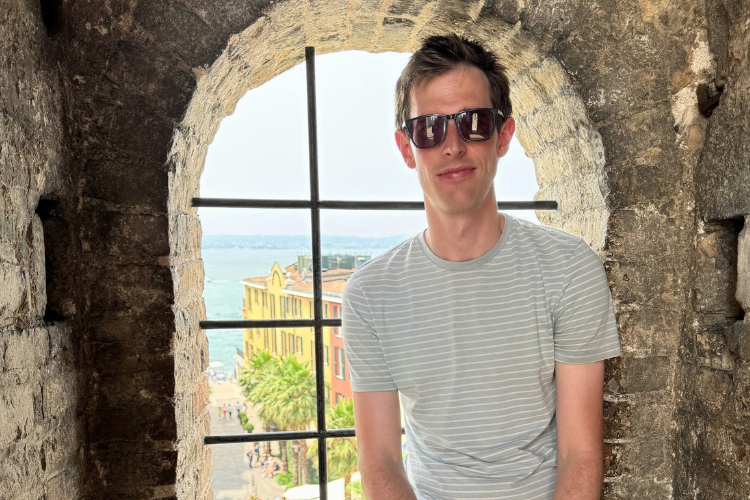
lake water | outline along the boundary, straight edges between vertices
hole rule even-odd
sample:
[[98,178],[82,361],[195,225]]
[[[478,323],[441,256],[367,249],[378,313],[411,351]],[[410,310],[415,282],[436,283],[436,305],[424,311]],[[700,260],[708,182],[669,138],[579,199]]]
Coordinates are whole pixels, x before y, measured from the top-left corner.
[[[309,254],[309,250],[302,249],[204,248],[202,254],[204,262],[205,276],[203,297],[205,302],[207,319],[216,320],[241,320],[244,291],[240,282],[243,278],[257,276],[266,276],[276,260],[284,267],[297,261],[298,254]],[[234,330],[205,330],[208,338],[210,360],[223,362],[227,370],[233,369],[235,365],[233,357],[237,349],[242,349],[243,337],[241,328]],[[373,257],[387,250],[386,248],[361,250],[357,249],[343,250],[338,248],[329,251],[324,248],[323,253],[343,254],[347,253],[368,254]]]

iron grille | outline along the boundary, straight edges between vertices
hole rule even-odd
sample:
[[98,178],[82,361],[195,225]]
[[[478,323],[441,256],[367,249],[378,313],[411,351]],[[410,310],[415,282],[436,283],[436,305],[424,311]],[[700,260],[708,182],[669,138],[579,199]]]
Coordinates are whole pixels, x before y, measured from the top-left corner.
[[[327,471],[326,438],[355,437],[355,429],[327,429],[325,420],[324,349],[322,329],[326,327],[341,327],[341,318],[323,318],[322,298],[320,209],[365,210],[424,210],[424,202],[334,201],[319,200],[315,74],[315,47],[305,47],[307,89],[310,190],[310,200],[225,199],[221,198],[192,198],[192,207],[268,208],[307,209],[311,211],[312,233],[313,295],[314,319],[228,320],[207,320],[199,322],[202,329],[241,329],[299,327],[314,327],[317,413],[317,429],[310,431],[294,431],[225,435],[209,435],[204,437],[204,445],[250,442],[259,442],[313,439],[318,440],[318,468],[320,500],[327,500]],[[557,201],[515,201],[497,203],[498,209],[557,210]]]

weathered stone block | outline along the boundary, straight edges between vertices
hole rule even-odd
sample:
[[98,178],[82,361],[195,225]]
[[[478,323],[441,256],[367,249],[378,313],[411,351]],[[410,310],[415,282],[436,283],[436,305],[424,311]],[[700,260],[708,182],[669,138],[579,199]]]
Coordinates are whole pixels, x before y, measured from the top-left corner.
[[[613,123],[599,128],[600,133],[607,157],[608,163],[615,165],[643,165],[642,159],[659,152],[673,151],[674,145],[674,131],[670,124],[672,120],[670,105],[665,102],[653,106],[648,109],[636,112]],[[648,164],[654,168],[659,169],[661,174],[678,170],[677,165],[666,164],[662,165]],[[675,189],[674,185],[664,187]],[[647,170],[641,173],[646,174]]]
[[683,384],[684,390],[682,401],[683,406],[689,411],[704,417],[715,418],[727,408],[728,399],[733,390],[732,376],[731,372],[700,366],[693,366],[686,363],[682,377],[687,377],[687,382]]
[[[92,346],[99,344],[105,349],[111,343],[115,354],[145,355],[149,353],[153,356],[163,355],[170,352],[175,320],[174,315],[170,309],[163,311],[109,311],[92,318],[91,326],[92,330],[88,340]],[[103,352],[96,346],[91,351],[95,365],[101,369],[108,370],[109,362],[118,359],[111,354]],[[121,351],[120,346],[128,351]],[[95,361],[101,357],[102,362]],[[148,335],[143,334],[148,331]]]
[[396,17],[384,17],[382,23],[382,28],[380,36],[375,46],[381,50],[398,50],[395,48],[406,46],[409,42],[415,25],[414,21],[406,18]]
[[609,161],[607,166],[609,191],[608,201],[613,208],[620,209],[655,207],[658,211],[671,215],[682,215],[681,211],[675,209],[675,201],[678,197],[682,172],[673,168],[668,162],[656,165],[639,165],[632,167],[623,164]]
[[[697,206],[699,214],[708,220],[726,219],[750,214],[750,172],[746,160],[750,155],[750,143],[745,139],[746,131],[750,129],[750,103],[747,98],[747,88],[740,87],[737,80],[729,80],[722,94],[720,103],[711,116],[705,148],[696,169]],[[747,65],[743,71],[748,74]]]
[[19,265],[4,262],[0,262],[0,329],[8,326],[14,323],[14,319],[19,316],[26,316],[28,313],[28,285],[23,268]]
[[[125,206],[137,206],[148,207],[159,212],[167,212],[168,171],[158,162],[131,162],[120,159],[108,159],[106,160],[89,160],[85,168],[91,172],[92,179],[83,183],[83,194],[88,197],[115,203]],[[138,175],[133,175],[133,166],[137,163]]]
[[624,449],[627,445],[623,443],[606,443],[605,441],[603,452],[604,450],[604,474],[605,478],[611,478],[618,477],[628,472],[629,468],[622,460]]
[[608,228],[605,249],[613,255],[607,257],[614,260],[628,262],[644,262],[666,257],[670,260],[684,259],[687,253],[681,244],[684,240],[685,227],[680,225],[684,222],[669,217],[665,214],[652,210],[631,210],[624,209],[612,211],[608,222]]
[[685,347],[692,350],[692,354],[697,357],[702,365],[713,368],[731,371],[734,367],[734,361],[727,346],[727,334],[732,328],[732,319],[722,315],[704,314],[706,315],[698,315],[694,321],[695,335],[695,343],[685,342]]
[[203,290],[204,272],[203,261],[200,259],[187,262],[182,265],[170,267],[174,282],[174,303],[179,306],[182,306],[193,303],[200,299]]
[[387,10],[388,15],[397,17],[406,15],[409,16],[414,17],[418,16],[424,7],[435,0],[418,0],[414,1],[406,0],[395,0]]
[[640,304],[648,307],[673,309],[683,302],[680,292],[680,270],[676,268],[680,263],[670,262],[651,262],[637,263],[608,261],[604,263],[614,300],[626,304]]
[[731,352],[743,362],[750,362],[750,322],[735,322],[732,328],[728,330],[727,343]]
[[4,416],[0,421],[0,448],[5,449],[13,443],[26,438],[28,434],[34,431],[33,423],[34,419],[34,404],[33,393],[35,386],[28,381],[14,375],[7,374],[0,379],[0,413]]
[[736,299],[740,304],[743,310],[746,315],[750,314],[750,215],[745,217],[744,226],[738,237],[737,246],[737,276]]
[[734,297],[737,283],[737,238],[736,233],[731,226],[709,226],[704,226],[706,231],[698,234],[695,287],[693,299],[693,304],[695,311],[703,313],[724,313],[728,316],[740,314],[741,310]]
[[77,469],[73,468],[72,470],[63,471],[62,473],[52,476],[47,486],[47,491],[46,495],[49,500],[67,500],[78,497]]
[[169,236],[170,254],[173,261],[174,265],[179,265],[186,261],[193,260],[199,258],[202,239],[202,230],[200,221],[196,216],[185,214],[170,215]]
[[[155,486],[175,484],[175,469],[178,452],[169,450],[148,450],[141,452],[136,452],[125,450],[115,444],[111,446],[104,445],[93,448],[87,466],[93,468],[97,463],[101,466],[112,464],[111,466],[99,468],[90,478],[96,477],[96,483],[106,486],[114,491],[117,498],[142,498],[145,489],[149,489]],[[140,478],[138,484],[132,484],[132,477]]]
[[6,328],[0,335],[0,344],[3,354],[0,358],[0,370],[4,371],[26,369],[30,368],[37,369],[48,362],[50,351],[49,335],[45,328],[36,328],[22,331],[17,333],[10,329]]
[[[88,295],[92,316],[101,316],[113,311],[127,311],[133,313],[153,312],[169,310],[173,300],[173,287],[172,276],[168,268],[161,266],[117,265],[111,265],[101,269],[95,274],[96,270],[90,269],[92,280],[89,284]],[[92,259],[97,254],[89,254]]]
[[90,251],[116,256],[123,262],[143,263],[156,262],[157,257],[170,255],[168,235],[168,220],[166,214],[150,215],[132,214],[114,211],[100,211],[90,210],[88,220],[84,221],[81,239]]
[[631,416],[632,412],[631,405],[626,402],[616,402],[604,401],[604,440],[621,439],[630,435],[631,429]]
[[669,386],[672,373],[672,365],[668,357],[650,357],[644,358],[622,357],[617,375],[612,378],[620,384],[620,391],[627,394],[657,391],[667,389]]
[[639,307],[634,309],[626,309],[619,311],[617,315],[618,331],[620,335],[622,351],[627,355],[632,355],[637,357],[648,356],[670,356],[676,353],[679,345],[683,312],[679,311],[656,307]]

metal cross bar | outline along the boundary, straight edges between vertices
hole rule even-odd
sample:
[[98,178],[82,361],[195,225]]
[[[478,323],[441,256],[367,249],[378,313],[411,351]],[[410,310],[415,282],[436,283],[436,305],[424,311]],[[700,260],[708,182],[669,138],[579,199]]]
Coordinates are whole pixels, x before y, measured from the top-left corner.
[[[305,200],[244,199],[214,198],[192,198],[192,207],[266,208],[309,209],[356,210],[424,210],[424,202],[384,201],[320,201],[316,202]],[[558,210],[558,205],[557,201],[497,201],[498,210]]]
[[341,327],[341,318],[326,318],[324,319],[298,319],[286,320],[282,319],[256,320],[204,320],[199,322],[200,328],[205,330],[214,329],[243,329],[266,328],[295,328],[308,327],[313,328],[317,326],[326,327]]
[[348,429],[340,429],[320,431],[281,431],[262,433],[237,434],[225,435],[204,436],[204,444],[220,444],[250,442],[287,441],[291,440],[318,439],[351,437],[355,437],[355,429],[352,428]]

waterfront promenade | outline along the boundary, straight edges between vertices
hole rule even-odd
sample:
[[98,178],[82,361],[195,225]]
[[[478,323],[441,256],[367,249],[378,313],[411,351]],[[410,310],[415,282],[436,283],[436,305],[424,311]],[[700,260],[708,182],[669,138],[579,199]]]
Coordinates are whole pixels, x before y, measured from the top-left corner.
[[[249,469],[246,453],[252,449],[253,443],[212,445],[212,469],[211,476],[215,500],[247,500],[253,496],[263,500],[275,500],[282,497],[285,488],[277,484],[273,478],[261,477],[261,468]],[[209,408],[211,419],[211,435],[245,433],[236,415],[235,403],[240,402],[244,410],[245,399],[241,396],[239,385],[235,382],[209,382],[211,393],[209,397]],[[233,405],[232,418],[219,417],[218,409],[225,404]],[[261,423],[255,411],[248,409],[247,414],[250,422],[254,424],[256,430],[262,430]],[[278,453],[278,442],[273,442],[272,453]]]

